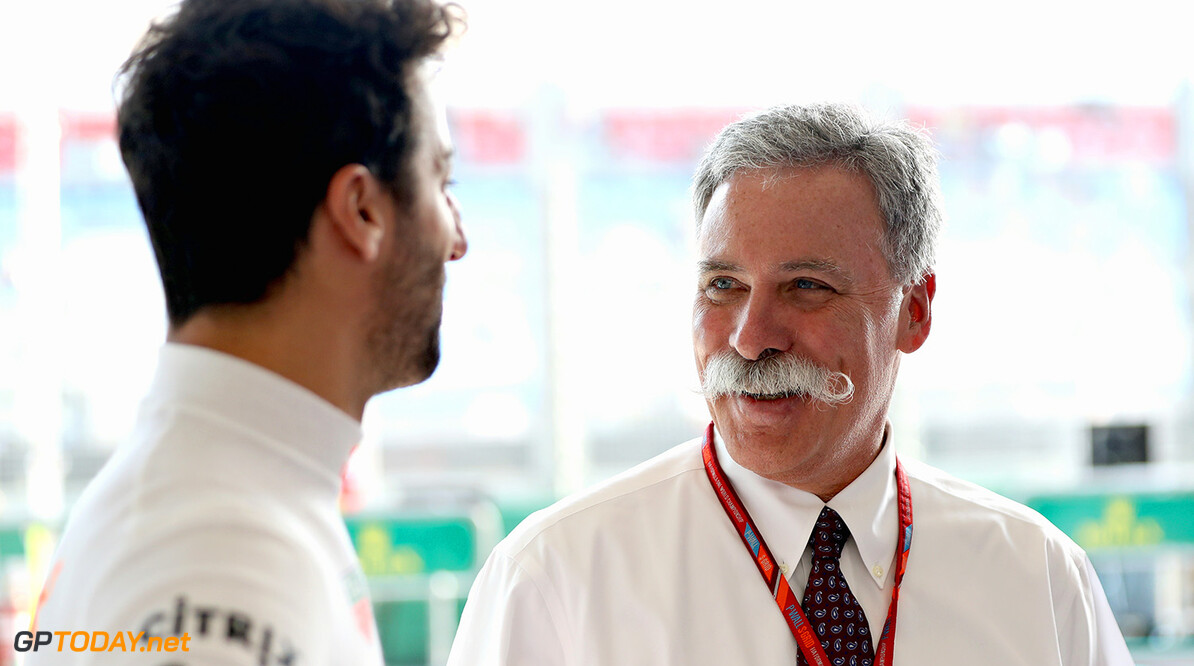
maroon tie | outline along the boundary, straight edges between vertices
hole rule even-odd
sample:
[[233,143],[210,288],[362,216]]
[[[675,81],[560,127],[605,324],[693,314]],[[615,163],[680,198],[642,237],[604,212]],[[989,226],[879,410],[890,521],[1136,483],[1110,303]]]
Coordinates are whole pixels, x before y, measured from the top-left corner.
[[[812,565],[802,603],[802,609],[817,635],[832,666],[872,666],[874,655],[865,614],[850,590],[840,569],[840,555],[850,532],[844,522],[834,510],[826,506],[821,513],[808,543],[813,553]],[[804,666],[808,663],[800,652],[797,663]]]

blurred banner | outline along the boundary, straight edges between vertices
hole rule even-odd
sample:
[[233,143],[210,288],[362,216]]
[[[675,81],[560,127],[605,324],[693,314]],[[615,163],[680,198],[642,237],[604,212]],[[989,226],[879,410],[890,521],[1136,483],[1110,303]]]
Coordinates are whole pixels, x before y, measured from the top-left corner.
[[[390,664],[442,663],[473,573],[495,542],[529,513],[567,492],[606,478],[701,432],[709,417],[697,388],[689,323],[695,284],[689,179],[702,149],[723,125],[770,103],[851,100],[926,128],[939,146],[947,225],[939,256],[933,334],[924,348],[904,360],[891,416],[899,450],[1031,504],[1088,549],[1139,663],[1194,663],[1194,97],[1187,25],[1163,2],[1147,0],[1124,12],[1077,12],[1025,1],[984,8],[981,29],[954,4],[930,1],[851,7],[776,2],[614,1],[588,6],[542,0],[465,2],[471,28],[443,71],[469,255],[449,268],[440,369],[429,382],[372,400],[364,419],[367,438],[349,466],[343,505],[377,605],[375,611]],[[152,255],[114,138],[112,75],[151,19],[169,7],[163,0],[40,4],[18,0],[0,11],[0,664],[13,663],[4,638],[27,625],[56,532],[84,486],[127,435],[165,334],[164,304]]]

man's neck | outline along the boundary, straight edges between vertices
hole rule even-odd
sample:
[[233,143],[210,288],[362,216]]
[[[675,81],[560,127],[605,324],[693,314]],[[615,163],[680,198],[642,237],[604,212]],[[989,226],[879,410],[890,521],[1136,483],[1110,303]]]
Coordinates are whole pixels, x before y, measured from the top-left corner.
[[868,469],[878,457],[886,444],[887,436],[887,430],[886,425],[879,436],[879,445],[869,449],[868,455],[857,455],[851,457],[851,465],[845,469],[843,474],[820,490],[810,490],[823,501],[828,504],[832,498],[852,483]]
[[877,427],[869,430],[874,434],[854,435],[853,444],[834,448],[830,454],[805,463],[794,469],[770,468],[760,468],[734,454],[735,448],[726,435],[722,435],[727,451],[740,466],[762,477],[815,495],[827,503],[866,471],[878,456],[886,442],[887,430],[884,420]]
[[361,420],[368,396],[359,396],[351,373],[358,365],[351,352],[351,345],[336,341],[336,328],[321,326],[319,322],[291,322],[288,318],[254,309],[266,307],[261,305],[243,306],[206,307],[182,324],[170,328],[167,339],[171,342],[205,347],[243,359],[281,376],[311,391],[357,420]]

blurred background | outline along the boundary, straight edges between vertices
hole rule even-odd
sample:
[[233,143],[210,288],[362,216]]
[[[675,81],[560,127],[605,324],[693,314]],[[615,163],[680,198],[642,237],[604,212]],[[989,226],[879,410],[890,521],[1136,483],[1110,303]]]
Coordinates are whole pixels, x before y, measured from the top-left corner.
[[[688,182],[698,154],[722,126],[751,111],[779,102],[852,101],[927,128],[939,146],[948,224],[941,249],[933,336],[904,362],[891,416],[899,450],[1037,508],[1088,550],[1139,664],[1194,664],[1194,65],[1188,27],[1168,1],[1144,0],[1103,12],[1087,4],[1019,0],[974,4],[924,0],[878,3],[714,2],[710,0],[478,0],[465,3],[471,28],[441,74],[458,155],[457,180],[471,252],[448,272],[441,368],[428,383],[374,399],[366,416],[367,438],[350,465],[343,506],[371,586],[389,664],[442,664],[468,585],[493,544],[531,511],[699,434],[708,419],[693,367],[689,326],[694,276]],[[165,334],[164,307],[152,254],[114,140],[112,76],[150,21],[172,6],[160,0],[106,2],[2,0],[0,27],[0,664],[13,663],[11,633],[26,627],[58,529],[80,491],[127,434]]]

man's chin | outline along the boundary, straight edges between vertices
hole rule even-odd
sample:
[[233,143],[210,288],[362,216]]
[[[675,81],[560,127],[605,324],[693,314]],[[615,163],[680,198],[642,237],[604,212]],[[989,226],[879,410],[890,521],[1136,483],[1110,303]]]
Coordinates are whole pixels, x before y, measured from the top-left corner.
[[724,426],[719,424],[717,428],[732,459],[741,466],[765,478],[782,482],[786,481],[786,476],[791,470],[793,459],[798,460],[802,457],[797,449],[802,445],[793,428],[771,427],[732,422]]
[[390,372],[381,383],[380,389],[376,393],[382,393],[422,383],[431,377],[437,368],[440,360],[440,353],[438,331],[435,338],[426,345],[421,355],[408,360],[399,367],[392,367]]

